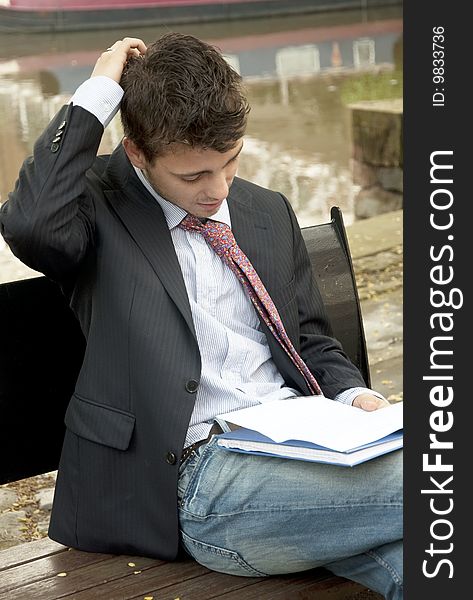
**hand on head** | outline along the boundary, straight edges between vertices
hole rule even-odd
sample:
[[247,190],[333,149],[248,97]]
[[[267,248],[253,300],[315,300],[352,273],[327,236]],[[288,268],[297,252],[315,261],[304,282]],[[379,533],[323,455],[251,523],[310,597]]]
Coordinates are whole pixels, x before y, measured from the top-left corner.
[[143,41],[137,38],[129,37],[119,40],[101,54],[96,63],[93,71],[91,77],[102,75],[110,78],[119,83],[125,66],[128,60],[134,56],[138,57],[142,55],[146,52],[147,48]]

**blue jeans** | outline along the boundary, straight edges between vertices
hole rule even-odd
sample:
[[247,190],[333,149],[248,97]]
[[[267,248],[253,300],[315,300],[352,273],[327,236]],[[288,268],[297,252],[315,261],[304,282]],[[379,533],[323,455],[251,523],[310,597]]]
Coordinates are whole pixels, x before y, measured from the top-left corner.
[[358,582],[392,600],[402,600],[402,512],[403,504],[402,481],[402,449],[352,468],[235,453],[219,448],[213,437],[209,443],[200,447],[181,467],[178,487],[181,540],[186,551],[198,562],[210,569],[234,575],[263,576],[296,572],[323,566],[336,574]]

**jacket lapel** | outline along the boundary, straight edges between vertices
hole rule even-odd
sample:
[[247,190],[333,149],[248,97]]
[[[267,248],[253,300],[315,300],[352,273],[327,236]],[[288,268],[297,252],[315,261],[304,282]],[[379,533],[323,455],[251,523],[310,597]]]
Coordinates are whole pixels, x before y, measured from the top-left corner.
[[118,216],[149,262],[171,298],[182,314],[192,333],[196,337],[190,306],[182,274],[166,220],[160,206],[139,181],[127,158],[123,149],[119,146],[112,155],[106,171],[105,176],[111,185],[110,189],[105,191],[106,196],[112,209]]
[[228,203],[232,226],[232,231],[239,246],[249,259],[270,294],[272,292],[275,280],[274,275],[274,266],[270,260],[274,255],[274,233],[271,215],[254,207],[251,195],[238,185],[237,179],[229,192]]

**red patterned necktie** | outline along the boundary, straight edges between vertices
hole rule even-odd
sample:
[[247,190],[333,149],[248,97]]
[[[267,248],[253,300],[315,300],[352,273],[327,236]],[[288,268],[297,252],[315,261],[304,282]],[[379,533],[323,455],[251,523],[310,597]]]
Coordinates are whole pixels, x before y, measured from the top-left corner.
[[287,334],[277,309],[253,266],[247,257],[238,246],[229,226],[220,222],[208,220],[204,223],[195,216],[188,214],[179,225],[182,229],[189,231],[195,231],[201,234],[209,245],[230,268],[240,281],[256,309],[274,336],[302,374],[312,394],[323,394],[316,380],[303,360],[297,352]]

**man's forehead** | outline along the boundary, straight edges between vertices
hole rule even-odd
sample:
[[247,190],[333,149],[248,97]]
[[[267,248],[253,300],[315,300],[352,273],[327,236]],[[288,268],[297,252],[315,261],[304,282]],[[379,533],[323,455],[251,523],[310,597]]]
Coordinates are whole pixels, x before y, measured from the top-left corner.
[[243,140],[239,139],[233,147],[223,153],[213,149],[199,147],[195,147],[184,144],[174,144],[175,147],[156,159],[170,171],[174,173],[186,173],[201,170],[205,171],[224,166],[230,161],[238,156],[243,146]]
[[191,156],[198,158],[211,155],[222,156],[232,152],[233,151],[239,151],[243,144],[243,139],[239,138],[229,149],[222,152],[209,147],[197,146],[193,146],[189,143],[185,142],[174,142],[169,145],[167,150],[161,155],[164,157],[181,157],[183,156],[187,158]]

